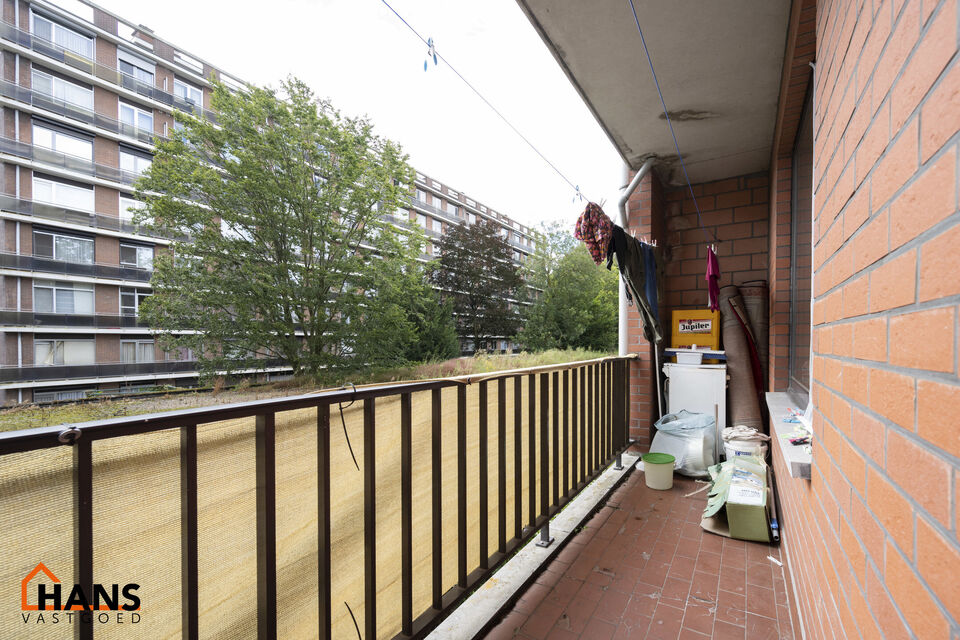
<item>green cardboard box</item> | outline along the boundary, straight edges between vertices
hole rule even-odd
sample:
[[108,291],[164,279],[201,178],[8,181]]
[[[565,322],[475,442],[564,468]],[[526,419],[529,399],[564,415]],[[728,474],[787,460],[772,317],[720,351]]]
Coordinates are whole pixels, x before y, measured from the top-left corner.
[[761,459],[750,456],[742,456],[710,468],[713,485],[708,495],[708,503],[700,524],[705,530],[732,538],[755,541],[769,542],[769,530],[768,510],[769,492],[766,481],[766,465]]

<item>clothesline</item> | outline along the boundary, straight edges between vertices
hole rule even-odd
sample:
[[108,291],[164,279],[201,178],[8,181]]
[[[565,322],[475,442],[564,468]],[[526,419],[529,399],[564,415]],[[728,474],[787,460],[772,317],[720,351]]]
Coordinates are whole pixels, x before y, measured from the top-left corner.
[[385,0],[380,1],[418,38],[427,46],[430,53],[436,59],[443,61],[458,78],[474,93],[518,136],[561,178],[574,190],[574,199],[589,200],[577,184],[572,181],[551,161],[514,125],[504,115],[437,50],[436,45],[432,38],[426,39],[395,9]]

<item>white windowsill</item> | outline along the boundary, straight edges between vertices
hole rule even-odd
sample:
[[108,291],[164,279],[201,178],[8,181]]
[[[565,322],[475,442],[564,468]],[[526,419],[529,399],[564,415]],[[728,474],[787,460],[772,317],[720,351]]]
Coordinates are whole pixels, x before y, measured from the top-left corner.
[[801,409],[787,392],[767,392],[765,396],[770,415],[771,431],[771,440],[775,441],[771,446],[778,447],[787,465],[792,478],[811,479],[811,471],[812,455],[804,452],[804,446],[793,446],[788,439],[798,424],[785,422],[784,419],[790,416],[789,408]]

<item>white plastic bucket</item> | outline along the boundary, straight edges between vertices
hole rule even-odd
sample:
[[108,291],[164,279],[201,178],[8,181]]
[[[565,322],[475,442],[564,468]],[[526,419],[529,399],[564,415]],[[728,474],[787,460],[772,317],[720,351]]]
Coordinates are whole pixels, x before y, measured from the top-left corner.
[[724,441],[724,451],[726,460],[731,460],[739,456],[756,456],[765,458],[768,449],[767,444],[757,441],[731,440],[729,441]]
[[642,456],[645,480],[647,486],[652,489],[659,490],[668,490],[672,489],[673,483],[673,473],[676,460],[674,456],[666,453],[647,453]]

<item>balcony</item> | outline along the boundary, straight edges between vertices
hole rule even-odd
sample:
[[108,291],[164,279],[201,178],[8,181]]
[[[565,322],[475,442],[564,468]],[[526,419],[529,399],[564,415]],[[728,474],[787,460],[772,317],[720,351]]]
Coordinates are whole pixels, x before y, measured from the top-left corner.
[[[47,567],[56,574],[62,564],[85,586],[94,581],[94,564],[121,580],[143,584],[143,630],[153,637],[199,637],[200,631],[233,637],[355,637],[354,617],[365,638],[421,636],[485,580],[513,552],[528,541],[616,458],[627,444],[629,358],[611,358],[494,374],[326,391],[300,396],[71,425],[0,434],[0,481],[9,566],[35,566],[41,538],[25,512],[42,512],[61,525],[47,529],[42,544],[57,543],[58,554],[43,556]],[[135,507],[103,511],[119,496],[134,496]],[[139,542],[134,546],[111,543],[118,531]],[[76,620],[81,636],[92,631],[93,621]],[[48,498],[69,505],[55,510]],[[18,499],[23,492],[32,492],[33,500]]]
[[106,66],[67,50],[51,42],[23,31],[8,22],[0,21],[0,38],[10,41],[90,75],[122,87],[139,95],[159,102],[169,107],[204,117],[212,122],[217,122],[215,113],[167,91],[142,82],[115,69]]
[[99,128],[153,145],[158,141],[169,140],[165,136],[138,128],[131,124],[122,122],[117,119],[109,117],[75,104],[38,91],[5,81],[0,81],[0,95],[27,104],[85,123],[93,125]]
[[186,237],[162,230],[158,230],[136,224],[118,217],[71,209],[52,204],[15,197],[10,195],[0,194],[0,210],[53,221],[86,226],[93,228],[139,235],[185,241]]
[[148,328],[147,324],[143,322],[136,316],[112,314],[101,314],[87,315],[47,313],[32,311],[19,311],[12,309],[0,309],[0,326],[64,327],[121,328]]
[[[83,378],[120,377],[153,374],[189,373],[197,371],[197,360],[169,360],[167,361],[139,362],[114,362],[89,364],[55,365],[0,366],[0,383],[38,381]],[[285,361],[274,359],[268,360],[264,359],[255,370],[285,366]]]
[[64,275],[74,275],[142,282],[149,282],[152,276],[153,271],[131,267],[95,263],[89,264],[60,261],[48,258],[17,254],[4,252],[0,252],[0,268],[14,269]]
[[128,171],[94,162],[81,157],[67,154],[21,141],[5,137],[0,137],[0,153],[5,153],[21,158],[104,179],[129,185],[133,185],[140,176],[139,173]]

